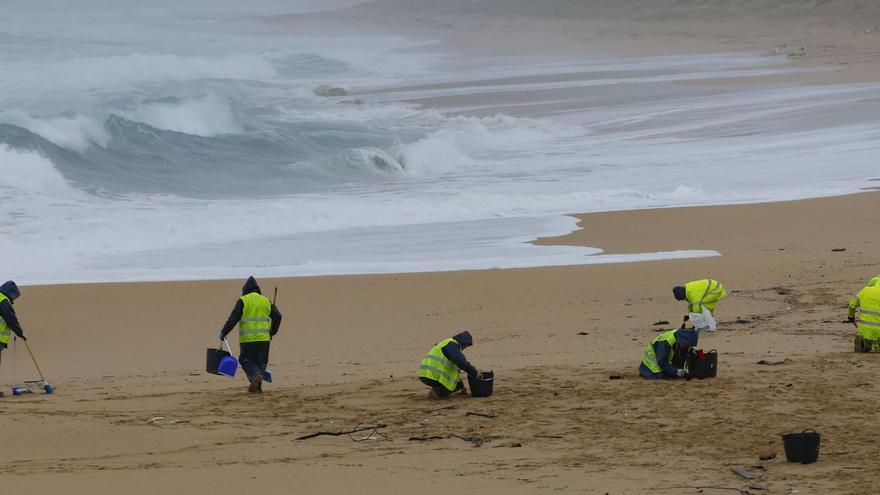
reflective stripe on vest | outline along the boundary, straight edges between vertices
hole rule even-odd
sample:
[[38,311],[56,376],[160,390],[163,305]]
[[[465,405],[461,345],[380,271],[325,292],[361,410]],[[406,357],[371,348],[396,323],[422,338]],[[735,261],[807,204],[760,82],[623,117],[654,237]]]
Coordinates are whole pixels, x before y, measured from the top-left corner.
[[271,323],[270,312],[271,314],[271,303],[268,298],[256,292],[253,292],[240,297],[243,303],[242,315],[239,324],[239,342],[243,343],[271,341],[270,333]]
[[[8,344],[10,337],[11,332],[5,320],[0,316],[0,343],[4,344]],[[0,294],[0,302],[8,300],[8,297],[1,293]]]
[[880,340],[880,286],[875,285],[863,288],[856,296],[859,304],[858,335],[867,340]]
[[450,391],[454,391],[460,380],[460,368],[444,356],[441,349],[451,342],[459,343],[452,338],[448,338],[435,345],[423,359],[421,362],[418,376],[434,380],[440,383]]
[[665,341],[670,345],[670,350],[667,356],[667,362],[671,362],[673,357],[673,350],[676,342],[675,333],[678,329],[673,329],[659,335],[648,344],[645,350],[642,363],[653,373],[662,373],[662,368],[659,362],[658,364],[656,353],[654,349],[654,344],[658,342]]
[[726,290],[720,282],[713,279],[704,279],[690,282],[685,284],[686,294],[686,298],[688,302],[688,312],[701,313],[704,305],[710,312],[714,312],[718,302],[727,295]]

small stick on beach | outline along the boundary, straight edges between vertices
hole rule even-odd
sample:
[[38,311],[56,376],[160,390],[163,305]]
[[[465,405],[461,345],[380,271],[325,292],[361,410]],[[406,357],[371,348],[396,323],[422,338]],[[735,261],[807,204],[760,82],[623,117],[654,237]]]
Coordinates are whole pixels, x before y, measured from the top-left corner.
[[295,438],[295,440],[305,440],[321,436],[336,436],[349,435],[357,432],[371,430],[376,430],[382,428],[386,428],[386,424],[381,422],[374,425],[359,427],[359,426],[347,431],[330,432],[326,431],[322,431],[310,434]]

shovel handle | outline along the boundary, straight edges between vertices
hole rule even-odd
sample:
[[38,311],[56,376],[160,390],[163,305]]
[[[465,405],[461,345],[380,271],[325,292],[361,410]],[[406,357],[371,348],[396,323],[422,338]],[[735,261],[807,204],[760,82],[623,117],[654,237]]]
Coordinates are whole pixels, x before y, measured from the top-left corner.
[[230,355],[232,354],[231,349],[228,343],[227,338],[226,340],[224,337],[223,342],[226,346],[227,350],[230,354]]
[[32,360],[39,374],[42,381],[45,382],[45,379],[37,362],[29,346],[28,340],[24,340],[25,345]]

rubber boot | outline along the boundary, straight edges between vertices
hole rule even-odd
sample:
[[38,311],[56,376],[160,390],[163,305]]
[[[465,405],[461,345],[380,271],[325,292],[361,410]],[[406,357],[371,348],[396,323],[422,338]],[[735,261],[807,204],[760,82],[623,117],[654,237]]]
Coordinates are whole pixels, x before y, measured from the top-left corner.
[[252,378],[248,391],[250,393],[261,393],[262,391],[261,387],[262,381],[262,377],[259,373]]
[[863,340],[861,336],[860,335],[856,335],[854,341],[854,352],[858,353],[862,353],[866,352],[866,351],[863,344]]

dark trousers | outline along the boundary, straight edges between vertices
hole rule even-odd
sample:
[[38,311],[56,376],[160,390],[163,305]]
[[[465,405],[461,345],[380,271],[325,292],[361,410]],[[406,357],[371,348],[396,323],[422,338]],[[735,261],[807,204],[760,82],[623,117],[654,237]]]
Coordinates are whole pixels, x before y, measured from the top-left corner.
[[420,381],[431,388],[439,398],[443,398],[448,396],[455,392],[461,391],[463,388],[463,384],[461,381],[457,382],[456,387],[453,391],[449,391],[446,387],[439,382],[435,380],[424,377],[419,377]]
[[239,361],[249,380],[253,380],[256,376],[264,373],[268,364],[270,346],[270,342],[267,341],[263,342],[249,342],[240,344],[240,350]]

